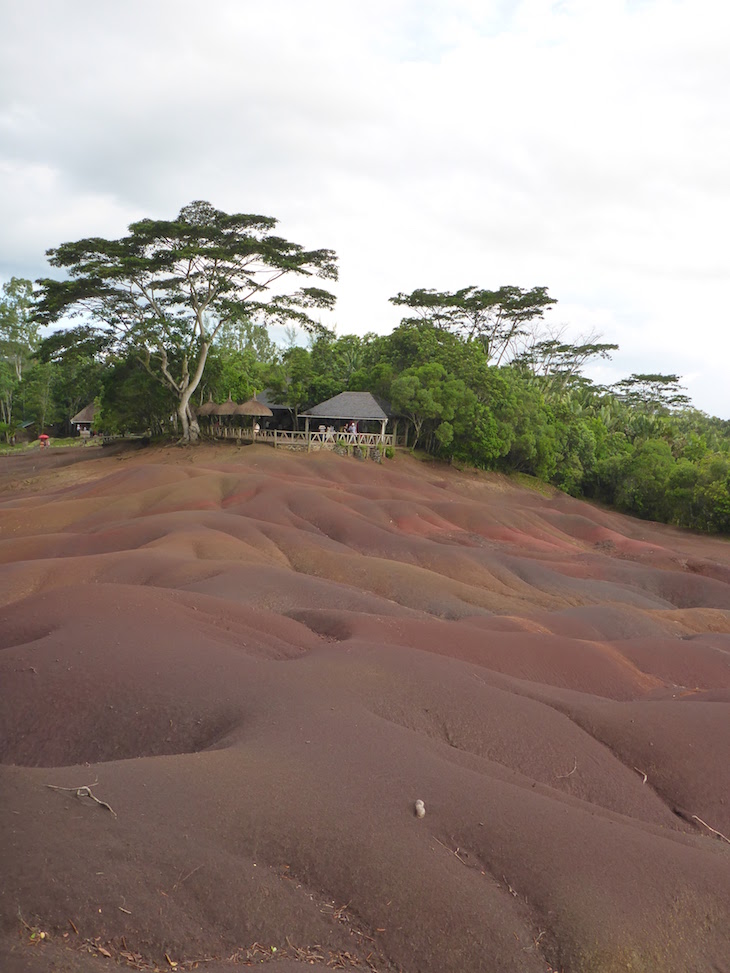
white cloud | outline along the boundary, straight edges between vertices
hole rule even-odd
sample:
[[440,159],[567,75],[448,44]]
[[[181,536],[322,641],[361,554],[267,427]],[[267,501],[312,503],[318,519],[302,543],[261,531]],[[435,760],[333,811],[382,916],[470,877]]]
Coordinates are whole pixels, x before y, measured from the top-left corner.
[[46,248],[90,233],[117,235],[139,215],[173,215],[185,202],[202,197],[223,208],[276,215],[284,234],[308,246],[331,246],[340,256],[338,331],[387,330],[399,320],[387,297],[415,287],[546,285],[560,303],[554,314],[577,331],[598,320],[606,340],[620,342],[627,371],[689,372],[697,405],[730,418],[720,356],[730,357],[723,304],[728,268],[730,132],[730,12],[712,0],[450,0],[268,0],[212,0],[203,8],[189,0],[107,2],[30,0],[9,10],[0,46],[1,207],[7,217],[0,232],[0,275],[39,276]]

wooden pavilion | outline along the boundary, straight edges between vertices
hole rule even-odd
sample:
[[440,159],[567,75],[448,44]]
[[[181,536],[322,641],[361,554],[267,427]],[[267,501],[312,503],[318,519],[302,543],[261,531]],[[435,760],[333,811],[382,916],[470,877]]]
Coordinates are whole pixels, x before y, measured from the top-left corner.
[[333,422],[356,423],[360,432],[360,423],[380,423],[380,439],[385,440],[387,422],[393,417],[388,403],[369,392],[344,392],[301,413],[300,417],[305,419],[305,430],[308,437],[311,420],[329,420]]
[[88,439],[91,435],[91,427],[95,417],[96,411],[96,405],[92,402],[86,406],[70,420],[70,424],[75,428],[75,432],[83,438]]

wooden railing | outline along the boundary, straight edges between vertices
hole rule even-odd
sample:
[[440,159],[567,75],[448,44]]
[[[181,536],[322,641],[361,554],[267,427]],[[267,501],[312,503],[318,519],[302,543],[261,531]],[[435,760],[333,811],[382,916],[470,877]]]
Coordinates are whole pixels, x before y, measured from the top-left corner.
[[210,434],[216,438],[243,440],[247,442],[263,442],[278,447],[314,449],[333,449],[338,446],[363,446],[374,448],[381,444],[385,447],[395,445],[393,435],[376,433],[327,433],[269,429],[263,429],[256,433],[250,428],[222,425],[211,425]]

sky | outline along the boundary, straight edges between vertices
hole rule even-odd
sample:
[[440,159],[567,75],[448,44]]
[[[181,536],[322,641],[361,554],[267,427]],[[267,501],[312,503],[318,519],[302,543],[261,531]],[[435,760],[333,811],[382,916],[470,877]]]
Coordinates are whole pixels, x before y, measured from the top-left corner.
[[730,6],[721,0],[348,0],[64,0],[0,0],[0,278],[50,276],[45,250],[87,236],[120,237],[136,218],[173,218],[186,203],[203,198],[221,210],[276,216],[280,234],[306,247],[335,249],[340,264],[336,311],[322,320],[340,334],[391,331],[402,315],[387,298],[419,288],[451,289],[546,286],[557,303],[546,319],[573,340],[591,334],[621,347],[612,359],[587,373],[605,385],[634,373],[678,373],[697,408],[730,420],[730,245]]

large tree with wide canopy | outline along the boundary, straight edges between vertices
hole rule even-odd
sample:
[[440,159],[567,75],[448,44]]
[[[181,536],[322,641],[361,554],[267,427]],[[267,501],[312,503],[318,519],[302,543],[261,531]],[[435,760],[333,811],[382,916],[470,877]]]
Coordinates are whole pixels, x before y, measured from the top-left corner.
[[200,430],[189,402],[203,375],[210,347],[223,326],[242,317],[315,326],[310,312],[333,307],[335,296],[320,287],[304,286],[286,293],[279,282],[283,277],[337,279],[336,256],[332,250],[308,250],[273,233],[278,220],[260,215],[227,214],[200,200],[185,206],[174,220],[143,219],[130,225],[128,235],[118,240],[91,238],[63,244],[47,253],[51,265],[67,271],[65,280],[40,279],[34,318],[45,326],[79,314],[92,319],[97,327],[114,335],[119,343],[135,351],[147,369],[174,393],[184,441],[197,439]]

